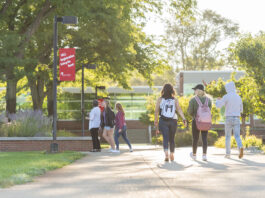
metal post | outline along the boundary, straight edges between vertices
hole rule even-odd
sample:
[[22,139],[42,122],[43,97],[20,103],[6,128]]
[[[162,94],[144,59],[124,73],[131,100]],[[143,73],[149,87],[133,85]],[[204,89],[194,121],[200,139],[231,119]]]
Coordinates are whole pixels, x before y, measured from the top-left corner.
[[58,37],[57,26],[57,16],[55,16],[54,19],[54,39],[53,44],[54,52],[53,69],[53,140],[56,140],[57,122],[57,41]]
[[97,99],[97,85],[95,88],[95,99]]
[[82,63],[82,86],[81,101],[81,106],[82,120],[82,136],[84,136],[84,120],[85,122],[84,117],[84,66]]

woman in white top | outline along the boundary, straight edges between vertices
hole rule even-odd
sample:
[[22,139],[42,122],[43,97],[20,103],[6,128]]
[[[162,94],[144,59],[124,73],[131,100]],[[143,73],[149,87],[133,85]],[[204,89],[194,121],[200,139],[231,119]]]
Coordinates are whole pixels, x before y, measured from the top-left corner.
[[89,115],[89,128],[92,138],[93,145],[93,149],[92,152],[100,152],[101,150],[100,142],[99,141],[98,137],[98,133],[100,125],[101,119],[101,112],[99,107],[98,106],[98,102],[99,101],[95,100],[93,102],[93,107]]

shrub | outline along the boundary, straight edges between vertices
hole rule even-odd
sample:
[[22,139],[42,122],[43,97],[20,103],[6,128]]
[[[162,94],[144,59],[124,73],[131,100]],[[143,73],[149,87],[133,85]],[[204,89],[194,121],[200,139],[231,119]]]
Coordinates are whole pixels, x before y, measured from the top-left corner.
[[52,123],[51,119],[44,116],[43,115],[41,111],[21,111],[17,113],[9,115],[9,117],[11,120],[11,122],[6,124],[1,125],[0,132],[0,136],[13,137],[24,137],[45,136],[51,136],[52,127]]
[[250,146],[255,146],[259,148],[260,150],[262,147],[262,139],[255,137],[257,136],[251,135],[250,136],[246,136],[245,139],[244,137],[242,143],[245,148],[252,147]]
[[[241,135],[241,139],[242,141],[243,147],[247,148],[253,146],[255,146],[259,148],[260,149],[262,149],[262,140],[253,135],[247,135],[244,139]],[[225,136],[223,136],[219,138],[214,144],[215,147],[221,148],[225,148]],[[231,138],[231,148],[237,148],[237,144],[235,139],[233,135]]]
[[161,134],[160,134],[156,136],[153,136],[152,139],[152,144],[158,144],[162,145],[163,141],[163,138]]
[[8,120],[5,114],[6,113],[2,113],[0,116],[0,124],[4,124],[8,122]]
[[264,154],[265,152],[265,145],[263,145],[261,149],[263,152]]

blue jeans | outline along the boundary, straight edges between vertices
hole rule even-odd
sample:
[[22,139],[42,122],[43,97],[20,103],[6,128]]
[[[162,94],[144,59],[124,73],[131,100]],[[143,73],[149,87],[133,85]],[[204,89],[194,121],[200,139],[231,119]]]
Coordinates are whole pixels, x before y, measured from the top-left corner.
[[126,142],[130,149],[132,148],[132,147],[129,140],[127,136],[127,129],[126,125],[124,125],[122,130],[119,134],[119,128],[115,128],[114,138],[116,146],[116,149],[119,150],[119,137],[121,134],[123,138],[125,142]]
[[170,152],[173,153],[174,153],[175,147],[175,135],[177,127],[177,120],[169,119],[171,120],[163,120],[161,117],[159,120],[159,131],[162,133],[163,137],[163,147],[165,152],[169,151],[168,150],[168,142],[170,145]]
[[235,116],[227,116],[226,119],[225,126],[226,148],[226,154],[228,154],[228,156],[231,152],[231,135],[233,129],[234,136],[237,143],[238,148],[242,148],[243,147],[242,142],[240,136],[240,118]]

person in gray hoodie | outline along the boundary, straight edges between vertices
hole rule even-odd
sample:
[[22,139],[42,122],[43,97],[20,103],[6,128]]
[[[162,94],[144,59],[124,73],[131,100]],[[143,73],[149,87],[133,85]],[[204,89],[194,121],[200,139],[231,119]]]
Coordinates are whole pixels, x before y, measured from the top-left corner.
[[227,94],[222,97],[223,98],[218,98],[216,102],[216,107],[218,108],[222,108],[220,107],[225,106],[225,114],[226,118],[225,125],[225,134],[226,140],[225,144],[226,146],[226,153],[225,157],[230,159],[231,147],[231,136],[232,130],[239,149],[239,158],[243,158],[243,147],[242,142],[240,136],[240,115],[243,111],[243,105],[241,97],[236,93],[236,89],[235,84],[234,82],[230,82],[225,85],[225,87]]

